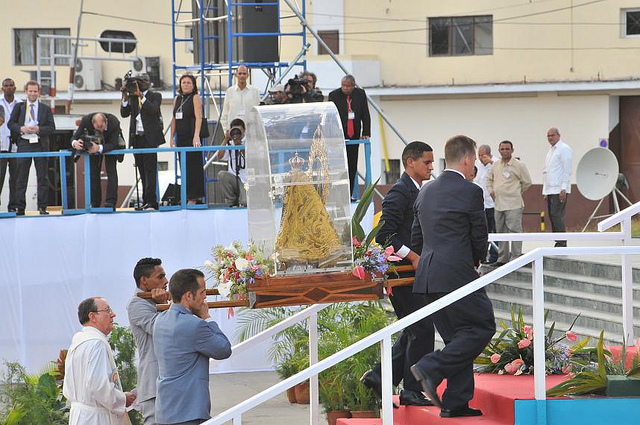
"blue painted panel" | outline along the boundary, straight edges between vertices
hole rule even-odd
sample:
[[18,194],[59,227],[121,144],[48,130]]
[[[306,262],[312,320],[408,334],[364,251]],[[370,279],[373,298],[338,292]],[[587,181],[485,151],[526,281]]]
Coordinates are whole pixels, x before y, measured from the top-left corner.
[[515,425],[537,425],[541,424],[556,425],[563,425],[574,424],[587,425],[591,424],[596,425],[625,425],[640,424],[640,418],[638,414],[640,410],[640,398],[587,398],[583,399],[561,400],[546,400],[547,412],[547,420],[537,420],[537,405],[546,401],[526,400],[515,400]]

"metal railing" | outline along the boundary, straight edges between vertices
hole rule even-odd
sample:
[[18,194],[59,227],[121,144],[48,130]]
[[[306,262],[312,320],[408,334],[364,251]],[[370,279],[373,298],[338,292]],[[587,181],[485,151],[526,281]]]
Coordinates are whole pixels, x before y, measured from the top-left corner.
[[[633,338],[631,255],[640,255],[640,246],[589,247],[538,248],[485,275],[409,315],[317,363],[310,360],[310,367],[290,377],[204,422],[205,425],[220,425],[231,420],[236,425],[242,423],[242,414],[294,386],[308,379],[316,379],[319,373],[377,343],[381,343],[382,387],[382,425],[389,425],[393,424],[391,355],[392,335],[447,306],[528,264],[533,263],[532,271],[533,301],[533,329],[544,329],[544,258],[551,256],[594,255],[613,254],[623,256],[622,286],[623,290],[623,327],[627,342]],[[622,227],[620,232],[596,233],[502,234],[490,234],[491,240],[553,240],[558,239],[599,241],[620,240],[623,245],[628,245],[631,239],[631,217],[640,211],[640,202],[606,219],[598,225],[598,230],[602,232],[620,223]],[[537,423],[546,424],[545,332],[535,332],[534,337],[534,392],[537,403]],[[317,406],[317,392],[311,391],[311,403],[310,424],[317,425],[319,415],[313,406]],[[317,359],[317,341],[310,345],[310,357]],[[312,331],[317,333],[316,323],[309,322],[310,343]],[[269,329],[263,333],[273,335],[276,331]],[[256,335],[255,340],[265,340],[260,335]]]

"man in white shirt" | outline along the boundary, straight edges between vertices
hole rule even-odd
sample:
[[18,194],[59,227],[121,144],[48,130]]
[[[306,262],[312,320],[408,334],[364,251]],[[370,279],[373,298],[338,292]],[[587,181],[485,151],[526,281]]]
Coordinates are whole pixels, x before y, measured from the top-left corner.
[[[553,127],[547,131],[547,140],[551,146],[546,157],[543,173],[543,195],[547,203],[549,216],[553,232],[565,232],[565,214],[568,195],[571,190],[572,150],[568,145],[561,140],[561,136],[557,128]],[[555,247],[567,247],[566,240],[556,240]]]
[[84,329],[74,335],[65,362],[65,375],[63,387],[63,393],[71,407],[69,425],[121,425],[127,423],[125,417],[125,409],[135,401],[135,394],[123,392],[113,354],[106,336],[113,330],[113,320],[116,316],[105,299],[96,297],[83,300],[78,307],[78,318]]
[[[4,111],[4,122],[0,128],[0,153],[13,153],[17,152],[17,144],[11,144],[11,133],[7,124],[13,110],[14,106],[23,101],[14,97],[16,89],[15,83],[11,78],[6,78],[2,83],[3,96],[0,100],[0,105]],[[17,162],[16,158],[6,159],[0,159],[0,194],[2,193],[7,169],[9,170],[9,199],[7,207],[9,212],[16,212],[17,208],[16,201],[16,183],[18,175]]]
[[236,75],[237,83],[226,90],[220,122],[225,133],[229,130],[231,121],[236,118],[240,118],[246,121],[245,116],[249,111],[251,107],[259,105],[260,101],[260,94],[257,88],[247,84],[249,73],[248,68],[244,65],[239,65],[236,71]]
[[[481,145],[478,149],[478,159],[476,160],[477,174],[474,181],[483,189],[485,213],[487,221],[488,233],[495,233],[496,229],[494,208],[495,204],[487,188],[486,178],[494,162],[499,160],[499,158],[492,155],[490,146],[486,145]],[[488,263],[496,263],[498,256],[498,250],[490,241],[489,246],[489,254]]]

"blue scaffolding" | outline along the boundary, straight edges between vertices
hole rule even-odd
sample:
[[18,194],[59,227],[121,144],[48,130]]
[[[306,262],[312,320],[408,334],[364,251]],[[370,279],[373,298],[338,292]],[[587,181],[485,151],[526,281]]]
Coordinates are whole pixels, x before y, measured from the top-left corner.
[[[306,69],[305,55],[309,48],[305,27],[301,26],[300,31],[288,32],[281,32],[281,21],[292,16],[283,17],[279,1],[242,0],[172,0],[172,45],[174,98],[176,94],[178,77],[188,72],[194,75],[199,82],[203,108],[203,117],[206,117],[213,136],[203,142],[203,145],[219,144],[222,132],[218,130],[218,121],[221,114],[226,88],[232,86],[234,70],[240,65],[246,65],[250,70],[262,70],[266,76],[267,84],[261,91],[264,99],[268,89],[285,78],[294,67],[300,67],[301,71]],[[238,50],[249,37],[275,37],[277,41],[277,61],[245,61]],[[248,31],[243,29],[241,25],[243,13],[250,9],[261,11],[265,8],[275,8],[277,26],[275,31],[269,32]],[[280,61],[280,48],[282,37],[300,37],[301,51],[290,62]],[[215,172],[206,170],[205,181],[208,204],[215,203],[210,183],[216,181]],[[192,46],[193,63],[179,63],[177,52],[183,46]],[[301,0],[299,12],[306,17],[306,1]],[[185,33],[184,37],[177,35],[183,28]],[[206,164],[206,153],[203,152],[203,164]],[[182,179],[177,174],[176,183]],[[176,170],[180,169],[176,158]]]

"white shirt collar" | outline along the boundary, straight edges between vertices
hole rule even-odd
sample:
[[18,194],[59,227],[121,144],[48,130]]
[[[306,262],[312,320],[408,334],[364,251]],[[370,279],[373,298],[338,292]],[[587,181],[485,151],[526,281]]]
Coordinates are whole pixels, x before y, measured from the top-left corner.
[[421,183],[417,182],[413,177],[409,176],[410,178],[417,188],[418,189],[422,188],[421,187]]
[[446,168],[444,171],[449,171],[454,172],[460,175],[461,176],[466,180],[466,176],[461,172],[457,170],[453,169]]

